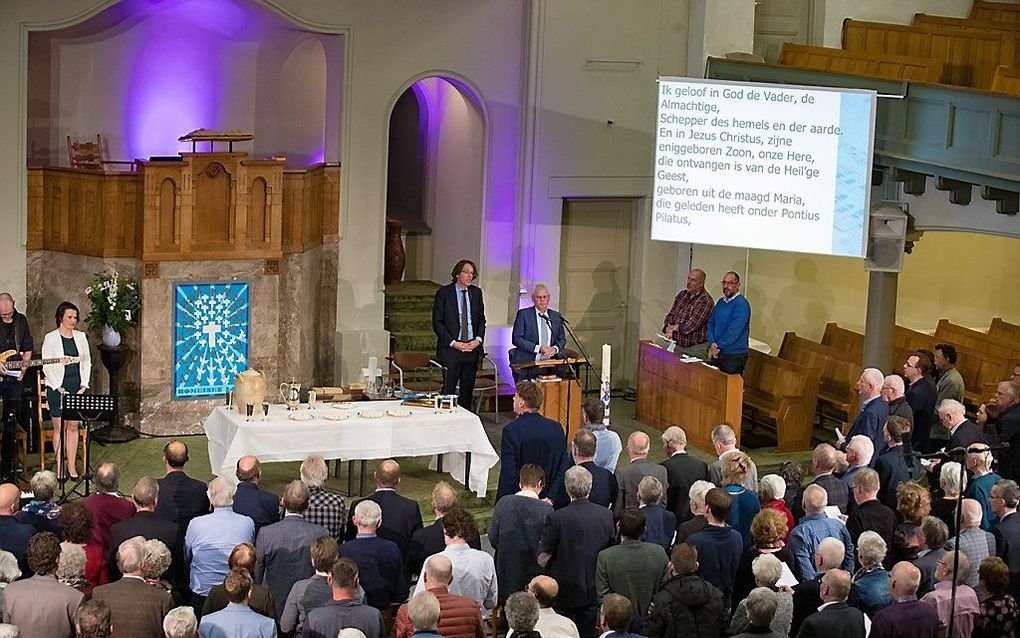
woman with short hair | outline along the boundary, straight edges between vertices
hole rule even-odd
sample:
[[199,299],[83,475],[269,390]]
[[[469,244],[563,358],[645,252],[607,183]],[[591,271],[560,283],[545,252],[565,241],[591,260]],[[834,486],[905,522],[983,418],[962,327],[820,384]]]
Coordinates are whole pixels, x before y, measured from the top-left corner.
[[980,612],[975,621],[973,638],[1015,638],[1020,627],[1020,607],[1015,599],[1009,592],[1010,573],[1008,565],[999,557],[989,557],[982,561],[979,568],[979,589],[987,593],[987,597],[980,603]]
[[759,481],[759,488],[758,495],[762,509],[773,509],[783,514],[787,522],[787,530],[783,540],[788,542],[789,536],[796,524],[794,516],[786,504],[784,498],[787,491],[787,485],[784,478],[776,474],[769,474],[762,477]]
[[882,564],[887,552],[886,543],[878,533],[869,530],[861,533],[857,545],[860,568],[853,576],[849,604],[857,608],[872,617],[878,612],[892,604],[893,600],[890,588],[890,576]]
[[32,525],[38,531],[49,531],[60,536],[58,521],[60,506],[53,502],[55,497],[58,485],[55,474],[51,471],[44,470],[34,473],[30,481],[30,488],[33,494],[33,499],[22,508],[19,520]]

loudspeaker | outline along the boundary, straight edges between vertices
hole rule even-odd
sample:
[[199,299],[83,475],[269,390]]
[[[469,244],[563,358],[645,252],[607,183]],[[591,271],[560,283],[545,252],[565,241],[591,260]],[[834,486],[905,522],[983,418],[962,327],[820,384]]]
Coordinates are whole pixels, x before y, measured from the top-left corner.
[[900,272],[902,267],[908,221],[905,204],[896,204],[887,202],[873,209],[870,214],[869,232],[867,253],[864,266],[867,271]]

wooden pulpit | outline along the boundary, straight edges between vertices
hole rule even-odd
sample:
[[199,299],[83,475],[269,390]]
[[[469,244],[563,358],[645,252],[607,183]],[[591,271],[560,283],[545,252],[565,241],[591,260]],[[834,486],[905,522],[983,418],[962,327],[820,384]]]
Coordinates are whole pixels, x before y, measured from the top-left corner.
[[543,416],[558,421],[564,429],[568,444],[582,424],[581,409],[582,389],[578,380],[573,374],[570,379],[554,375],[560,366],[570,366],[571,370],[576,370],[575,366],[587,364],[587,359],[578,358],[552,359],[516,364],[510,367],[515,370],[525,371],[548,372],[551,376],[540,376],[534,379],[540,386],[543,392],[543,400],[540,412]]

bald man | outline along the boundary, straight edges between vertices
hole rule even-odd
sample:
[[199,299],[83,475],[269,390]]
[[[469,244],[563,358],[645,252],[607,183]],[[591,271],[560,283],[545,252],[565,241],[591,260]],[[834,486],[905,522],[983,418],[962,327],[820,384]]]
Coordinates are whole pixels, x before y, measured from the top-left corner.
[[[512,342],[514,347],[509,353],[511,365],[551,359],[563,353],[566,347],[566,337],[562,315],[549,307],[551,298],[549,288],[543,284],[537,284],[532,291],[533,306],[518,310],[512,329]],[[515,381],[532,378],[538,374],[540,368],[531,368],[527,370],[513,370]]]
[[14,514],[19,510],[20,496],[20,490],[15,484],[5,483],[0,486],[0,550],[7,550],[16,557],[23,576],[27,577],[32,574],[27,562],[27,549],[29,540],[36,530],[32,525],[15,520]]
[[280,520],[280,499],[277,495],[259,488],[259,484],[262,478],[261,463],[254,455],[242,456],[237,462],[236,469],[236,476],[239,482],[235,496],[233,507],[234,512],[248,516],[254,521],[256,538],[261,528],[276,522]]
[[933,606],[918,600],[916,595],[921,575],[917,567],[903,560],[893,567],[890,578],[890,588],[894,603],[876,614],[872,623],[870,638],[907,638],[936,636],[938,628],[938,614]]
[[[449,558],[442,554],[435,554],[426,561],[423,574],[424,590],[436,596],[440,607],[440,617],[436,633],[448,638],[485,638],[485,630],[481,617],[479,604],[473,599],[466,596],[451,594],[448,589],[453,579],[453,565]],[[393,629],[393,638],[410,638],[416,631],[408,613],[408,603],[403,603],[398,610]]]
[[692,355],[706,358],[708,347],[707,324],[713,308],[713,298],[705,288],[706,275],[703,270],[697,268],[691,270],[687,275],[686,286],[677,293],[670,310],[665,316],[662,329],[665,336],[675,341],[678,347]]
[[875,460],[887,446],[883,437],[883,427],[889,415],[889,406],[880,396],[885,378],[881,371],[875,368],[867,368],[862,373],[855,386],[859,396],[861,404],[860,412],[856,417],[846,437],[839,436],[836,446],[841,450],[845,451],[847,442],[856,435],[867,435],[874,443]]
[[630,460],[627,464],[618,465],[616,472],[618,487],[618,496],[614,506],[614,511],[617,517],[622,513],[624,509],[641,507],[637,495],[639,483],[646,476],[652,476],[660,481],[663,487],[663,493],[668,493],[668,476],[666,468],[647,460],[651,442],[649,435],[641,431],[635,431],[628,438],[626,449],[627,454]]
[[[978,570],[982,561],[990,556],[996,556],[996,542],[993,534],[980,528],[984,514],[981,505],[978,501],[966,497],[962,502],[961,528],[959,535],[959,545],[963,553],[967,555],[970,560],[971,570],[964,582],[972,588],[977,588],[979,577]],[[950,548],[955,547],[956,538],[951,537],[946,545]]]
[[[538,601],[540,606],[538,621],[534,629],[544,638],[580,638],[575,622],[555,612],[553,608],[559,592],[559,584],[552,578],[544,575],[533,578],[528,585],[527,589]],[[513,634],[512,628],[507,634],[507,638]]]
[[847,605],[846,601],[851,588],[851,574],[841,569],[832,569],[821,578],[820,595],[823,603],[817,612],[806,618],[800,627],[798,634],[799,638],[826,637],[853,638],[868,638],[871,623],[869,619],[862,611]]
[[[377,488],[367,499],[373,501],[379,505],[382,515],[382,520],[377,532],[378,537],[395,543],[399,548],[406,575],[414,572],[409,571],[411,540],[416,531],[423,528],[423,521],[417,501],[401,496],[398,491],[402,478],[402,472],[399,463],[392,459],[383,460],[372,474]],[[354,525],[348,524],[344,538],[349,541],[357,537],[358,531]],[[351,503],[347,522],[353,521],[357,504],[366,499],[360,499]]]
[[903,417],[911,424],[913,430],[913,411],[905,396],[905,385],[902,377],[896,373],[885,377],[883,381],[880,396],[887,403],[889,415],[895,415]]

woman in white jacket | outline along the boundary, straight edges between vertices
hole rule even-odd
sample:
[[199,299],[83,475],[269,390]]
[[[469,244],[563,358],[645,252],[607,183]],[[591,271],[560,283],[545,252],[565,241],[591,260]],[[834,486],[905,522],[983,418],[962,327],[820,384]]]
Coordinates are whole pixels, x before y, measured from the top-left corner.
[[[79,321],[79,309],[71,302],[65,301],[59,304],[55,313],[57,328],[45,335],[42,347],[42,358],[57,358],[65,356],[79,357],[79,363],[67,365],[58,364],[42,366],[46,381],[49,407],[53,422],[52,436],[58,477],[62,476],[63,460],[62,456],[66,456],[70,478],[77,478],[76,459],[78,444],[78,422],[61,419],[62,398],[65,394],[83,394],[89,387],[91,371],[91,356],[86,333],[74,329]],[[66,452],[62,454],[60,430],[63,429]]]

